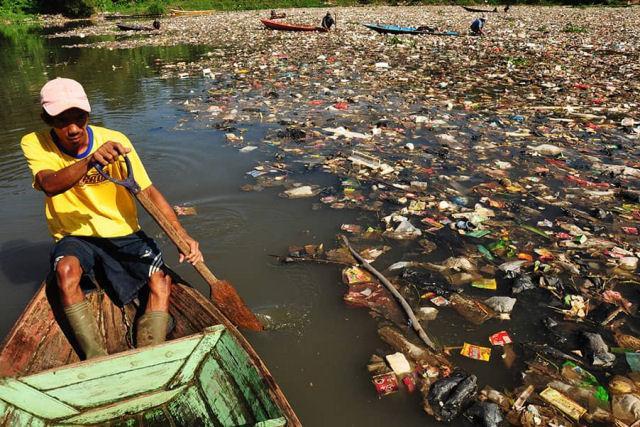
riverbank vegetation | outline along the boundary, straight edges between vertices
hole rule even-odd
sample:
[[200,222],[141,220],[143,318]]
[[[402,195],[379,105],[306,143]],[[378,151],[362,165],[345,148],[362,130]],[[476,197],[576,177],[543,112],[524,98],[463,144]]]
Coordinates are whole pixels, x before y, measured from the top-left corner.
[[[173,9],[197,10],[202,9],[230,10],[271,9],[279,8],[308,7],[347,6],[362,4],[372,4],[409,5],[449,3],[443,0],[334,0],[219,0],[0,0],[0,20],[13,22],[28,19],[37,14],[62,14],[68,17],[87,17],[98,12],[141,13],[162,15]],[[556,4],[579,5],[626,5],[626,0],[508,0],[509,4]],[[461,4],[474,4],[475,0],[463,0],[455,2]],[[503,4],[507,2],[499,0],[489,0],[490,4]]]

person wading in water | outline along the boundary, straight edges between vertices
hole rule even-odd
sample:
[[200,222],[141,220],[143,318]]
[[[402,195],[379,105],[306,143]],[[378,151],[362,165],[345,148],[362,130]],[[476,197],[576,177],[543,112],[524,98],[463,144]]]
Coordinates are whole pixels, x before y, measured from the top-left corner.
[[321,24],[322,28],[324,28],[328,30],[330,30],[333,25],[335,24],[335,20],[334,19],[328,11],[327,13],[323,18]]
[[479,36],[484,34],[483,30],[486,20],[486,18],[482,17],[474,20],[471,25],[470,28],[472,35],[474,35]]
[[89,124],[90,103],[81,84],[71,79],[57,78],[46,83],[41,90],[42,119],[51,128],[46,131],[30,133],[22,138],[21,146],[33,176],[33,187],[45,193],[45,211],[49,230],[55,241],[50,259],[66,317],[86,359],[107,354],[95,317],[80,285],[83,275],[93,278],[110,290],[116,304],[126,305],[140,295],[146,302],[145,310],[137,324],[136,343],[138,347],[164,342],[171,317],[168,313],[172,279],[163,269],[164,265],[161,252],[155,242],[140,229],[134,197],[123,187],[109,181],[97,172],[95,165],[102,165],[105,172],[117,179],[126,178],[121,166],[122,156],[126,155],[131,162],[134,176],[142,189],[176,228],[189,245],[189,254],[181,254],[179,258],[195,264],[203,259],[198,242],[191,238],[180,224],[173,210],[164,197],[151,182],[130,140],[122,133]]

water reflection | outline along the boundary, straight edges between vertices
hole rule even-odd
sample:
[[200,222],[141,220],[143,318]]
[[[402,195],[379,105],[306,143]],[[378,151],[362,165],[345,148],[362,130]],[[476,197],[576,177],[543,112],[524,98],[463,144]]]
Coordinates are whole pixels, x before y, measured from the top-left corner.
[[44,260],[48,259],[49,249],[51,245],[49,241],[43,241],[35,242],[22,239],[15,239],[17,240],[5,241],[0,246],[0,270],[4,276],[8,279],[6,283],[13,286],[18,286],[26,284],[33,284],[42,281],[48,270],[46,263],[36,263],[34,268],[33,259]]
[[[57,77],[67,77],[81,81],[89,96],[93,108],[92,123],[103,124],[120,112],[129,118],[132,111],[159,108],[166,102],[166,88],[173,90],[180,86],[181,82],[165,82],[162,88],[146,79],[156,75],[159,64],[167,60],[193,60],[208,50],[203,46],[183,46],[112,51],[105,49],[62,49],[62,40],[43,38],[41,29],[31,26],[0,26],[0,68],[3,74],[3,82],[0,86],[0,96],[5,106],[0,111],[0,122],[3,128],[0,149],[0,163],[7,167],[0,174],[1,187],[5,187],[14,177],[22,162],[18,142],[22,135],[42,126],[39,119],[40,111],[38,102],[39,90],[47,80]],[[87,25],[80,22],[72,25]]]

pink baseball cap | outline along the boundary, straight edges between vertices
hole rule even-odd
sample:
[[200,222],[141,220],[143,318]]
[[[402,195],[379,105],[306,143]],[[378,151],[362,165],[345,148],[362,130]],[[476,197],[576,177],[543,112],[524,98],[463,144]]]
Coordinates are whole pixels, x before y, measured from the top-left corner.
[[42,108],[51,116],[56,116],[65,111],[72,108],[78,108],[86,112],[90,112],[91,110],[87,96],[81,84],[74,80],[65,78],[56,78],[47,82],[42,88],[40,94]]

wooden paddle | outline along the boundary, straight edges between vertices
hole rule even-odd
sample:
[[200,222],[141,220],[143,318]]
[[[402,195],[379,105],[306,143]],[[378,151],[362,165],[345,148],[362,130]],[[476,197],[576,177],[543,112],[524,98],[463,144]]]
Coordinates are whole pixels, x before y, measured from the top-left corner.
[[[228,282],[217,278],[203,262],[199,261],[193,266],[210,287],[210,298],[232,323],[239,327],[255,331],[260,331],[264,329],[261,323],[246,305],[233,286]],[[155,204],[146,193],[142,192],[140,187],[134,179],[133,172],[130,161],[127,156],[124,156],[127,170],[127,178],[123,180],[117,180],[107,174],[99,164],[94,166],[100,174],[110,181],[127,188],[178,248],[181,253],[188,255],[190,251],[189,245],[163,213]]]

